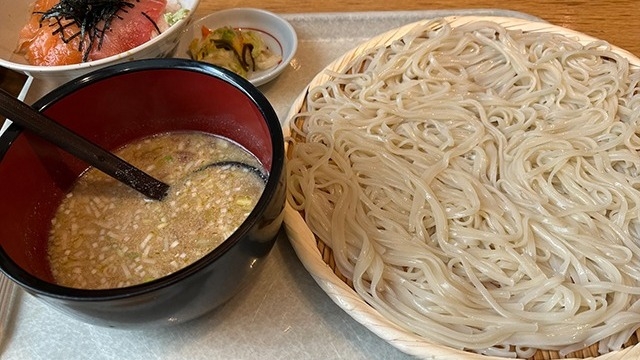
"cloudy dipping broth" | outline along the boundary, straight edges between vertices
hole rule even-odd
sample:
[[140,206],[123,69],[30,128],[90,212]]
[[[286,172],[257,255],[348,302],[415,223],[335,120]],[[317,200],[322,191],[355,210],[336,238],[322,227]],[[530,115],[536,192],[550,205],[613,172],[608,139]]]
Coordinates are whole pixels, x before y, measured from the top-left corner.
[[55,282],[64,286],[87,289],[101,289],[131,286],[156,279],[181,269],[204,256],[230,236],[246,218],[257,202],[265,186],[263,178],[248,166],[225,165],[205,166],[214,163],[231,162],[249,165],[264,172],[260,163],[255,156],[239,145],[225,138],[197,132],[179,132],[160,135],[133,142],[114,153],[153,176],[171,185],[167,197],[161,201],[149,201],[143,195],[94,168],[89,169],[77,181],[61,203],[52,221],[49,237],[48,250],[50,266]]

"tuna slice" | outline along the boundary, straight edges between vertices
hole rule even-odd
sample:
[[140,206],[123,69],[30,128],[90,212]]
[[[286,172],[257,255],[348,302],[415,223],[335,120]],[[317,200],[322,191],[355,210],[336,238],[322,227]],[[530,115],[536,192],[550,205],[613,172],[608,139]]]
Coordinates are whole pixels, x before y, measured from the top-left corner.
[[[109,28],[104,34],[101,42],[95,41],[89,56],[88,61],[100,59],[121,53],[134,48],[146,42],[158,34],[156,24],[161,22],[161,18],[166,6],[166,0],[131,0],[132,8],[126,7],[119,11],[118,16],[113,18]],[[41,14],[33,14],[20,33],[18,52],[23,54],[30,64],[48,66],[74,64],[82,61],[83,52],[79,50],[79,38],[66,42],[60,34],[52,34],[58,28],[51,19],[51,24],[47,21],[40,23]],[[33,12],[43,12],[48,10],[61,0],[35,0]],[[78,27],[74,25],[65,28],[65,38],[68,39],[78,32]],[[88,39],[84,39],[85,48],[88,44]]]
[[158,34],[157,24],[164,11],[166,4],[166,0],[142,0],[134,5],[135,7],[124,10],[119,13],[120,17],[114,19],[110,28],[105,34],[101,46],[95,46],[91,54],[91,59],[95,60],[107,57],[124,52],[140,45],[146,42]]

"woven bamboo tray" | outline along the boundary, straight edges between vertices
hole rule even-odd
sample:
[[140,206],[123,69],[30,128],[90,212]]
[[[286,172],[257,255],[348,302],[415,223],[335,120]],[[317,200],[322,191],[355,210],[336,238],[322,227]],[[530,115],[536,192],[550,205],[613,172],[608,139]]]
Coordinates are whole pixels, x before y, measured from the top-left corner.
[[[355,292],[350,281],[337,270],[331,249],[315,237],[304,221],[303,216],[287,204],[285,211],[285,229],[298,257],[315,280],[334,302],[353,318],[378,336],[405,353],[422,358],[435,359],[500,360],[505,359],[461,351],[429,342],[422,338],[395,325],[370,306]],[[290,119],[304,108],[307,93],[310,88],[323,83],[331,78],[329,71],[341,71],[353,59],[369,49],[388,45],[410,32],[415,28],[424,26],[429,20],[424,20],[397,28],[373,38],[341,56],[316,75],[302,93],[297,97],[285,119],[284,128],[285,138],[290,136]],[[584,44],[600,40],[581,33],[554,25],[515,18],[476,16],[453,16],[444,18],[453,27],[472,22],[489,20],[509,29],[517,29],[527,32],[556,33],[575,39]],[[590,359],[607,360],[640,359],[640,345],[636,347],[640,338],[639,329],[629,339],[622,350],[599,355],[596,344],[570,354],[564,359]],[[612,50],[628,59],[632,67],[640,67],[640,59],[626,50],[612,46]],[[557,351],[540,350],[530,359],[561,359]]]

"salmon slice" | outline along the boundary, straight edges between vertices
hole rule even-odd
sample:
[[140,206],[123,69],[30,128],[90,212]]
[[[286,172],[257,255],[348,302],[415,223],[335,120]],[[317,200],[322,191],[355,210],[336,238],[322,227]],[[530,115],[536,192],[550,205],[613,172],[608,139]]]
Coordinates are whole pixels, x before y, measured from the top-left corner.
[[[22,53],[30,64],[35,65],[64,65],[78,63],[82,61],[82,54],[78,49],[79,39],[66,44],[59,35],[53,35],[52,33],[55,28],[51,27],[46,22],[41,25],[40,20],[41,15],[32,14],[27,23],[21,30],[19,36],[18,53]],[[32,12],[45,12],[59,2],[59,0],[38,0],[34,3]],[[73,27],[64,32],[70,37],[77,29],[77,27]]]
[[[139,46],[158,34],[158,30],[156,26],[164,12],[166,5],[166,0],[133,0],[129,2],[135,7],[126,7],[117,13],[117,16],[113,18],[109,27],[101,39],[96,39],[89,54],[87,61],[100,59],[115,55]],[[34,13],[20,32],[17,52],[23,54],[28,62],[33,65],[48,66],[75,64],[83,61],[83,53],[80,49],[80,37],[72,37],[79,32],[78,26],[74,24],[64,28],[64,36],[58,33],[53,34],[59,27],[52,18],[41,22],[41,14]],[[36,0],[32,12],[46,12],[61,0]],[[84,36],[82,49],[86,49],[89,44],[88,36]],[[63,38],[70,41],[65,42]]]

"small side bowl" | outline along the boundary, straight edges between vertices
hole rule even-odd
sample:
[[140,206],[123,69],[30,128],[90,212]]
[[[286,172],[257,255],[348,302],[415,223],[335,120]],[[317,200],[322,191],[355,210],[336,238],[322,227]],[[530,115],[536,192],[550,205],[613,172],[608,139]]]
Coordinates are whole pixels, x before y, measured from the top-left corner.
[[22,55],[14,53],[18,43],[20,29],[26,24],[30,14],[31,5],[35,0],[13,0],[0,2],[0,14],[2,14],[2,21],[0,21],[0,65],[5,67],[31,76],[46,83],[49,88],[54,88],[72,79],[103,67],[132,60],[149,58],[164,57],[172,55],[180,39],[180,35],[193,18],[193,14],[201,0],[179,0],[182,7],[189,10],[187,17],[179,21],[159,35],[143,44],[125,52],[102,59],[78,64],[55,66],[43,66],[29,65]]
[[271,12],[265,10],[252,8],[234,8],[219,11],[205,16],[196,20],[186,28],[176,49],[175,57],[190,58],[188,48],[192,40],[200,37],[202,25],[214,29],[226,26],[242,29],[255,31],[261,34],[266,45],[277,54],[282,55],[282,60],[276,67],[266,70],[253,73],[249,75],[248,79],[254,86],[259,86],[274,79],[287,68],[296,53],[298,44],[297,35],[291,24],[281,17]]
[[183,322],[202,315],[228,300],[252,279],[271,250],[282,222],[285,197],[284,142],[278,117],[264,96],[247,81],[232,73],[211,65],[183,59],[149,59],[114,65],[78,78],[56,89],[38,101],[34,106],[52,118],[107,149],[116,149],[136,139],[170,131],[196,130],[224,136],[238,142],[258,157],[269,174],[265,188],[254,209],[236,231],[218,247],[194,263],[165,277],[135,286],[101,290],[74,289],[55,284],[47,260],[47,239],[52,217],[59,203],[87,165],[47,142],[13,124],[0,137],[0,235],[0,270],[29,293],[51,305],[85,322],[110,327],[155,327]]

